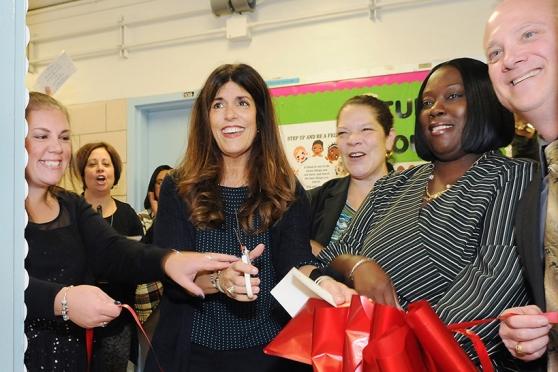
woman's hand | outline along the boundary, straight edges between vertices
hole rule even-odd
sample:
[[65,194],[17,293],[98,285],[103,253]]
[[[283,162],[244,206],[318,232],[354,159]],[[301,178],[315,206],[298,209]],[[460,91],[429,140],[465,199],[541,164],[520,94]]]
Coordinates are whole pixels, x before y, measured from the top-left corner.
[[194,282],[198,287],[200,287],[205,295],[210,294],[214,294],[218,292],[218,289],[213,286],[212,281],[212,275],[217,275],[216,271],[211,272],[207,271],[202,271],[204,272],[199,272],[196,276]]
[[[237,301],[246,302],[255,301],[260,290],[259,286],[260,282],[259,278],[251,277],[251,284],[253,296],[250,299],[247,294],[245,283],[244,274],[257,275],[259,270],[253,265],[244,263],[241,261],[237,261],[224,270],[222,270],[218,278],[219,284],[225,295]],[[250,251],[250,261],[252,261],[263,253],[265,246],[260,244]]]
[[353,288],[360,294],[368,297],[375,302],[395,306],[399,306],[396,293],[390,278],[378,264],[366,257],[347,254],[343,254],[336,257],[330,264],[333,269],[340,273],[353,282]]
[[80,285],[73,287],[66,287],[59,291],[55,298],[54,309],[55,315],[62,316],[62,307],[61,303],[64,298],[64,293],[66,294],[66,298],[69,320],[83,328],[103,327],[115,318],[119,316],[121,311],[121,307],[115,304],[114,300],[99,288],[94,286],[86,285]]
[[354,290],[328,276],[323,276],[319,281],[319,285],[324,289],[331,294],[337,306],[346,303],[350,303],[352,296],[358,293]]
[[508,309],[501,314],[519,314],[510,316],[502,320],[500,324],[499,334],[510,353],[517,358],[526,361],[531,361],[540,358],[546,351],[549,340],[548,333],[552,327],[547,318],[541,315],[542,311],[535,305]]
[[151,213],[153,217],[155,217],[157,213],[158,209],[158,202],[155,197],[155,193],[151,191],[149,192],[148,193],[148,198],[150,205]]
[[376,303],[384,304],[398,307],[399,305],[396,293],[390,278],[389,277],[378,264],[372,261],[367,261],[357,267],[353,274],[353,287],[359,294],[367,296]]
[[182,251],[172,251],[164,259],[162,264],[165,272],[171,279],[191,293],[199,297],[204,297],[204,291],[193,282],[198,272],[224,270],[234,262],[238,261],[239,258],[231,255],[212,253],[201,253]]
[[312,254],[317,257],[319,254],[324,248],[320,243],[314,240],[310,240],[311,250],[312,248]]

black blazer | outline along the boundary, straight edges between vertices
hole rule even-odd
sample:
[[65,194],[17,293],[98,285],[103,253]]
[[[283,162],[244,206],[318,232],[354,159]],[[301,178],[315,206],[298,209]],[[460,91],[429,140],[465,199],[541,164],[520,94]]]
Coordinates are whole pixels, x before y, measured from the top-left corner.
[[[542,182],[542,177],[540,167],[537,167],[533,179],[528,187],[519,203],[515,220],[516,236],[518,251],[522,265],[527,288],[534,303],[544,311],[546,307],[544,287],[544,261],[540,258],[543,251],[543,244],[542,237],[540,233],[541,219],[540,197]],[[522,371],[539,372],[547,372],[546,356],[530,363],[526,363],[520,367]]]
[[[191,348],[191,336],[194,307],[199,306],[200,299],[189,295],[182,288],[170,281],[164,281],[165,290],[159,307],[160,311],[160,319],[154,334],[152,342],[155,352],[163,369],[170,372],[187,371],[189,367],[189,359]],[[311,254],[309,231],[309,205],[303,187],[297,183],[296,194],[296,199],[278,221],[270,228],[272,257],[277,283],[293,267],[302,264],[310,264],[319,265],[319,261]],[[177,185],[174,177],[166,177],[161,188],[157,218],[154,228],[154,242],[165,247],[171,247],[181,250],[195,250],[196,234],[196,229],[190,221],[188,209],[184,200],[178,194]],[[152,353],[149,352],[146,362],[145,371],[160,371]],[[286,312],[279,307],[273,310],[274,315],[287,321]]]
[[328,181],[321,186],[306,192],[310,200],[311,216],[311,239],[315,240],[325,247],[328,245],[336,225],[347,199],[350,176],[340,178],[336,178]]

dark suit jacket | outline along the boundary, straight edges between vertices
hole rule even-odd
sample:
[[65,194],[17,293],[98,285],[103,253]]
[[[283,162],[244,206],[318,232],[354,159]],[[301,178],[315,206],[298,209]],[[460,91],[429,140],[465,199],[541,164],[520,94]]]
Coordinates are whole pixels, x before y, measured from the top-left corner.
[[[543,241],[540,233],[541,219],[540,197],[542,176],[539,166],[530,185],[525,192],[519,204],[515,221],[516,235],[518,251],[523,267],[523,271],[528,290],[535,304],[544,311],[546,307],[544,287],[544,263],[541,257],[543,249]],[[532,363],[527,363],[521,367],[521,371],[529,371],[546,372],[546,356]]]
[[540,231],[541,222],[540,197],[540,191],[542,178],[540,172],[538,168],[531,183],[522,198],[518,207],[515,223],[517,244],[519,253],[524,270],[524,274],[530,293],[535,304],[544,310],[545,306],[544,279],[544,263],[541,259],[541,255],[543,250],[543,243]]
[[334,230],[340,214],[346,202],[350,180],[350,176],[342,178],[336,178],[328,181],[321,186],[308,191],[307,194],[310,200],[311,212],[311,239],[315,240],[325,247],[328,245]]

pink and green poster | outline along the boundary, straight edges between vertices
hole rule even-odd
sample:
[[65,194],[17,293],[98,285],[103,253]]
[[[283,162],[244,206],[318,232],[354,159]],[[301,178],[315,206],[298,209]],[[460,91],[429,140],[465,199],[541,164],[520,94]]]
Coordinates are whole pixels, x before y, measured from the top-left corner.
[[345,175],[343,167],[338,162],[338,151],[335,144],[336,137],[335,121],[338,110],[344,101],[353,96],[361,94],[371,94],[388,103],[395,119],[395,128],[397,136],[393,155],[390,160],[396,168],[405,168],[420,161],[414,150],[413,140],[415,113],[415,102],[420,85],[429,71],[419,71],[345,80],[275,88],[271,90],[287,156],[298,177],[307,189],[319,186],[328,179]]

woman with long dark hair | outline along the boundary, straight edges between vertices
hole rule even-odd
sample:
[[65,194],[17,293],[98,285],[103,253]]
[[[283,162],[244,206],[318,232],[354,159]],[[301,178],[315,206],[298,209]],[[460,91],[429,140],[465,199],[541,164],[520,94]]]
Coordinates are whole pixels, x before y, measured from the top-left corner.
[[[270,94],[261,76],[250,65],[221,65],[210,74],[194,105],[189,128],[188,145],[183,161],[163,182],[153,240],[163,246],[172,246],[182,250],[204,252],[208,249],[240,255],[245,247],[249,250],[250,261],[239,262],[224,270],[201,273],[195,280],[207,295],[204,300],[190,296],[174,286],[165,284],[165,291],[160,307],[160,320],[153,339],[154,349],[164,369],[171,371],[284,371],[297,366],[292,362],[264,355],[262,349],[279,332],[285,321],[285,314],[270,294],[270,290],[293,266],[315,279],[341,303],[348,301],[352,292],[347,287],[320,273],[310,247],[308,204],[303,188],[297,181],[282,149]],[[151,353],[147,362],[147,370],[158,370]]]

